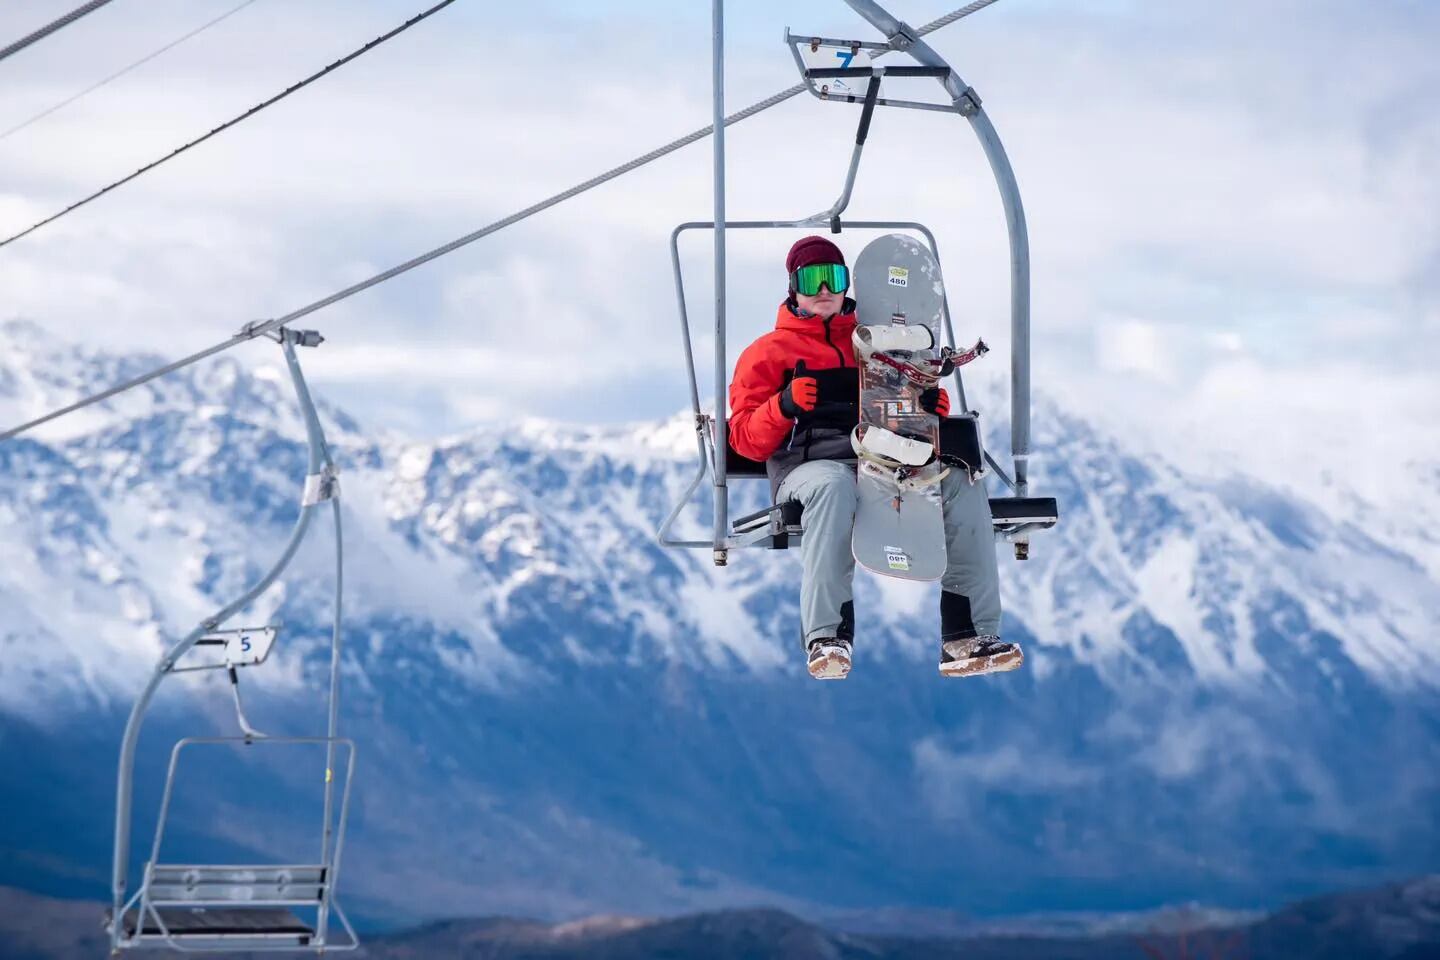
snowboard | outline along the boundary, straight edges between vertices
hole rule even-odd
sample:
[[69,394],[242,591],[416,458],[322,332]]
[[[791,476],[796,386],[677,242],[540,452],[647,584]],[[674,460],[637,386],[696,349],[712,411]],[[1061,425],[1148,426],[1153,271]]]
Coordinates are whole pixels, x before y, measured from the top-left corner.
[[875,573],[907,580],[932,581],[942,578],[947,562],[940,483],[946,467],[938,461],[939,417],[922,409],[920,395],[950,369],[937,346],[944,291],[938,263],[925,245],[901,233],[877,237],[862,250],[852,272],[858,323],[853,339],[860,372],[860,423],[853,440],[859,462],[857,469],[858,503],[852,535],[852,551],[858,564]]

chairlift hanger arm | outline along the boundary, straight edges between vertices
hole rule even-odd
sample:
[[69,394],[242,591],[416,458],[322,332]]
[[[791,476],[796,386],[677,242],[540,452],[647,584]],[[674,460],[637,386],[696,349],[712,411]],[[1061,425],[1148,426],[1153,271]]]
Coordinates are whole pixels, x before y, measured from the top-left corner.
[[[942,56],[925,42],[918,31],[891,15],[874,0],[844,0],[847,5],[886,36],[892,48],[906,52],[923,66],[946,68],[950,72],[942,81],[954,104],[954,110],[966,118],[979,139],[999,189],[1006,217],[1011,259],[1011,443],[1016,495],[1026,497],[1028,489],[1028,461],[1030,454],[1030,276],[1028,232],[1018,186],[1012,166],[997,133],[974,90],[965,83]],[[985,4],[971,4],[976,9]]]

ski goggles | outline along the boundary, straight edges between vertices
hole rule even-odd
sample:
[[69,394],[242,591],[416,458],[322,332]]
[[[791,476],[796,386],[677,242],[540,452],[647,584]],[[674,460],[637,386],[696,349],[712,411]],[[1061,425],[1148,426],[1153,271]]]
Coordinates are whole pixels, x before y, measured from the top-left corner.
[[842,264],[814,264],[799,268],[791,274],[791,286],[797,293],[807,296],[813,296],[819,293],[822,285],[827,286],[832,293],[843,294],[848,291],[850,280],[848,268]]

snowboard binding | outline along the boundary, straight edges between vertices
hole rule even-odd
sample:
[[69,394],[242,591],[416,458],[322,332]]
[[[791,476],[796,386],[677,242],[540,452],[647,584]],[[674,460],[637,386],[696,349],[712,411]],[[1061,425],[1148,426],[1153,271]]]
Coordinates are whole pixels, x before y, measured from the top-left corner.
[[[860,468],[876,478],[894,485],[900,493],[918,491],[937,483],[949,472],[949,468],[937,464],[935,444],[926,439],[904,435],[872,423],[859,423],[851,433],[851,446],[860,461]],[[927,469],[932,466],[939,466],[938,470]]]

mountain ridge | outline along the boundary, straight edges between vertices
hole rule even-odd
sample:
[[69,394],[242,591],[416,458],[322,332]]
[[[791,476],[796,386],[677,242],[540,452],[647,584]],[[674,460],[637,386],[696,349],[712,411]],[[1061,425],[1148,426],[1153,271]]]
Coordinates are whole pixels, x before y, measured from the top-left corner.
[[[1382,887],[1316,897],[1255,916],[1216,915],[1194,908],[1112,921],[1080,922],[1058,929],[1051,922],[1015,918],[1002,924],[980,924],[968,932],[891,931],[849,932],[832,925],[765,908],[736,909],[675,917],[594,916],[556,923],[509,917],[435,920],[420,927],[365,936],[360,955],[373,957],[472,956],[498,960],[573,960],[644,956],[816,958],[861,957],[900,960],[935,957],[1113,960],[1127,958],[1243,955],[1253,960],[1419,960],[1440,951],[1440,876],[1432,875]],[[0,887],[0,959],[46,960],[105,949],[94,920],[103,910],[97,902],[56,900]]]
[[[1240,474],[1221,485],[1148,458],[1041,398],[1037,401],[1035,491],[1060,497],[1061,527],[1037,538],[1032,561],[1001,563],[1006,634],[1027,644],[1027,669],[1009,677],[945,683],[933,676],[934,590],[859,577],[857,672],[841,689],[818,691],[804,676],[796,637],[796,557],[745,551],[717,571],[704,551],[662,551],[652,533],[694,471],[693,429],[685,416],[650,426],[494,425],[435,441],[372,435],[340,410],[322,410],[341,469],[348,560],[344,728],[372,746],[359,789],[347,887],[374,913],[421,918],[460,902],[546,916],[707,909],[745,902],[804,907],[823,888],[838,902],[944,909],[976,882],[991,892],[995,909],[1127,909],[1194,899],[1241,906],[1432,868],[1440,859],[1430,813],[1440,801],[1440,648],[1431,631],[1440,591],[1420,559]],[[269,562],[293,519],[304,470],[302,428],[283,380],[223,358],[178,374],[80,423],[0,446],[0,612],[0,713],[37,725],[34,740],[0,737],[33,767],[65,778],[66,757],[95,771],[44,820],[106,807],[114,754],[75,733],[88,725],[114,730],[164,645],[240,590]],[[292,570],[243,620],[285,622],[280,649],[251,685],[247,706],[276,730],[316,730],[313,695],[327,667],[330,537],[321,523]],[[0,416],[66,402],[154,359],[103,357],[10,323],[0,328]],[[198,681],[166,690],[151,721],[155,737],[231,727],[221,687]],[[3,801],[35,816],[53,802],[40,782],[6,784]],[[819,843],[808,825],[816,807],[827,810],[844,842]],[[76,838],[62,860],[105,863],[102,844]],[[764,484],[735,485],[735,512],[760,506]],[[1004,417],[986,415],[987,437],[1003,449]],[[703,491],[684,522],[705,529]],[[430,836],[402,811],[447,827]],[[30,868],[0,881],[43,882]]]

